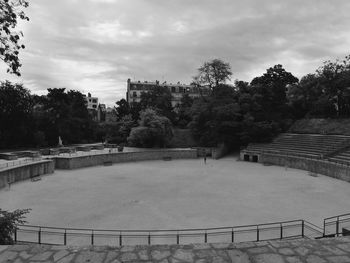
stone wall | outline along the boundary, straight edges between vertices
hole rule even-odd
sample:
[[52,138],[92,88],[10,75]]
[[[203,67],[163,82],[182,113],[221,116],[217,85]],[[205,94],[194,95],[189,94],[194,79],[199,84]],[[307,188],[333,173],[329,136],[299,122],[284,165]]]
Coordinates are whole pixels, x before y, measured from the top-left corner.
[[334,163],[323,160],[319,160],[311,159],[300,157],[286,156],[275,154],[267,154],[265,153],[260,156],[259,162],[294,168],[300,169],[308,171],[315,173],[324,175],[350,182],[350,170],[348,166]]
[[153,160],[161,160],[164,158],[170,157],[172,159],[186,159],[197,158],[197,149],[163,149],[161,150],[155,150],[135,152],[125,152],[111,153],[91,155],[80,156],[62,157],[54,157],[56,169],[75,169],[85,167],[93,166],[102,165],[106,163],[116,163],[136,161]]
[[10,167],[3,169],[0,170],[0,189],[5,187],[8,185],[8,181],[12,183],[24,180],[29,179],[36,176],[52,173],[54,172],[54,162],[51,160],[45,160],[36,162],[30,163],[28,163],[21,165]]
[[223,157],[228,154],[229,150],[228,146],[224,143],[222,143],[218,145],[218,147],[212,149],[212,158],[214,159],[218,159]]

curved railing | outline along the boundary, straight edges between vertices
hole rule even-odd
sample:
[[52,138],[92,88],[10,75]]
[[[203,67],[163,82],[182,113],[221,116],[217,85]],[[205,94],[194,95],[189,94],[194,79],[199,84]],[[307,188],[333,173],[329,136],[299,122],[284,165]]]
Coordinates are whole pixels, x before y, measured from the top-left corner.
[[100,229],[68,228],[48,227],[28,225],[18,225],[15,234],[14,238],[16,242],[26,242],[42,244],[71,245],[115,245],[119,246],[126,245],[176,244],[198,243],[235,242],[258,241],[277,239],[306,238],[311,238],[322,237],[322,229],[304,220],[294,220],[279,222],[262,224],[248,225],[229,227],[224,227],[197,229],[156,230],[108,230]]
[[323,236],[326,237],[331,237],[345,235],[350,235],[350,213],[345,213],[347,214],[343,214],[326,218],[324,219],[323,230]]

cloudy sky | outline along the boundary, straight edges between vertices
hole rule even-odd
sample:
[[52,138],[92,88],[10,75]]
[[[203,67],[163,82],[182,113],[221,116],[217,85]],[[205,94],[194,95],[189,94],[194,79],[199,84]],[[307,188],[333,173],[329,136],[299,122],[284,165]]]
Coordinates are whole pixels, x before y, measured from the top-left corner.
[[232,80],[237,79],[249,81],[254,77],[260,75],[269,67],[279,63],[299,78],[305,74],[314,72],[325,60],[341,58],[350,53],[350,0],[344,0],[161,0],[30,0],[30,7],[25,10],[31,21],[19,25],[25,35],[23,42],[27,48],[20,53],[22,65],[20,78],[7,74],[4,65],[0,64],[0,78],[24,83],[33,93],[45,94],[47,88],[60,87],[79,90],[99,97],[101,102],[111,106],[118,100],[125,97],[126,79],[175,82],[189,83],[200,65],[214,58],[220,58],[230,63],[233,73]]

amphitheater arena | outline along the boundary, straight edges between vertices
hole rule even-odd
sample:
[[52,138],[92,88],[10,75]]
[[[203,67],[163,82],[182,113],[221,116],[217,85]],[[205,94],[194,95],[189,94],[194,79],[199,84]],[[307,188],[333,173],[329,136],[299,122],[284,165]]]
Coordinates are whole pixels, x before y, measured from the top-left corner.
[[[269,222],[255,222],[251,224],[229,225],[219,224],[205,228],[201,225],[189,228],[143,229],[116,229],[111,226],[107,229],[83,227],[75,228],[65,226],[55,227],[48,223],[37,225],[19,225],[14,237],[18,245],[8,247],[0,245],[0,262],[21,262],[28,258],[33,261],[48,260],[54,262],[75,262],[74,260],[101,262],[145,262],[149,260],[156,262],[211,262],[217,260],[217,262],[349,262],[350,240],[346,237],[350,227],[350,215],[347,209],[340,213],[335,213],[328,217],[319,218],[317,224],[302,218]],[[0,195],[5,192],[8,194],[28,182],[32,184],[44,182],[49,174],[55,177],[58,172],[73,172],[97,167],[114,168],[118,169],[118,164],[131,163],[144,161],[169,163],[182,160],[192,160],[203,167],[203,151],[196,149],[146,150],[126,148],[121,153],[114,146],[92,145],[75,147],[69,147],[57,149],[46,149],[41,152],[29,151],[0,154]],[[277,172],[286,171],[295,173],[300,170],[306,174],[308,178],[327,179],[341,184],[341,180],[349,182],[350,146],[350,136],[310,134],[286,133],[278,136],[273,142],[266,144],[251,144],[240,152],[239,161],[234,157],[226,157],[219,160],[214,160],[224,154],[224,149],[206,150],[213,153],[213,159],[208,159],[208,165],[202,172],[208,170],[211,164],[218,172],[221,164],[215,167],[215,162],[225,161],[230,162],[235,161],[242,165],[254,165],[259,171],[264,167],[276,167]],[[108,245],[113,247],[100,249],[99,245]],[[86,246],[73,249],[70,245]],[[157,244],[164,244],[160,248]]]

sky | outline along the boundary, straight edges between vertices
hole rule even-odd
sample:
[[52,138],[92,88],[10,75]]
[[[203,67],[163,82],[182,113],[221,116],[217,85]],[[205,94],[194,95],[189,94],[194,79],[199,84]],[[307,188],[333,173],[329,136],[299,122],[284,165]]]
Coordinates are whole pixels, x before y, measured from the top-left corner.
[[271,66],[281,63],[285,69],[299,78],[313,72],[327,60],[341,59],[350,54],[350,0],[344,0],[161,0],[29,0],[30,5],[25,11],[31,21],[19,23],[18,28],[24,35],[22,42],[27,46],[20,54],[22,77],[17,77],[7,73],[5,64],[0,62],[0,80],[7,79],[11,81],[22,83],[35,94],[46,94],[48,88],[64,88],[76,90],[99,97],[100,102],[112,107],[117,100],[125,97],[127,79],[146,81],[166,81],[170,83],[190,83],[198,68],[205,62],[217,58],[230,63],[233,72],[232,82],[236,79],[250,82],[255,76],[260,76]]

